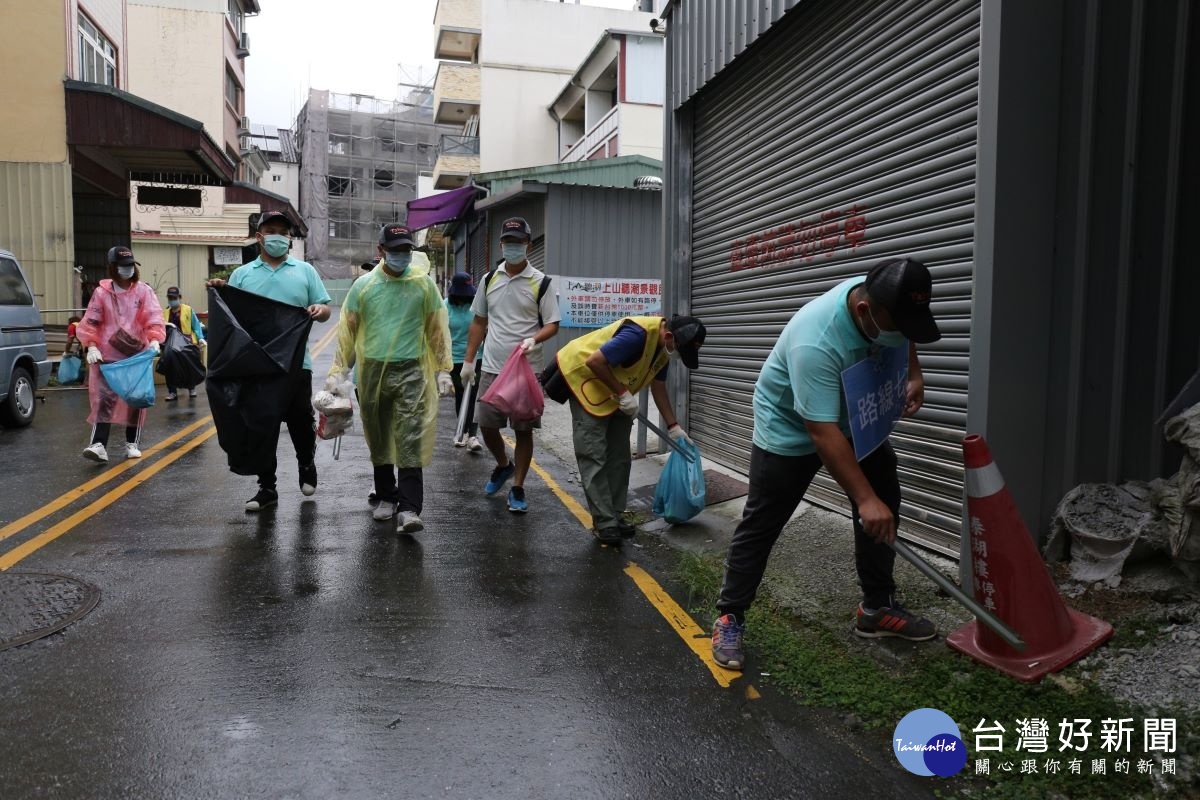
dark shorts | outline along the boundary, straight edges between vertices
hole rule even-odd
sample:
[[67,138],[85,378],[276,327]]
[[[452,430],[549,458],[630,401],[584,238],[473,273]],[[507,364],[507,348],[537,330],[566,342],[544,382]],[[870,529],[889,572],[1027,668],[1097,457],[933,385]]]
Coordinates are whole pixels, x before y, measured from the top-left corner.
[[[507,416],[490,404],[480,400],[476,402],[475,415],[475,421],[480,427],[499,429],[509,427],[515,431],[526,431],[541,428],[540,418],[531,421],[515,422],[510,425]],[[478,397],[482,397],[497,375],[492,373],[482,372],[479,379]]]

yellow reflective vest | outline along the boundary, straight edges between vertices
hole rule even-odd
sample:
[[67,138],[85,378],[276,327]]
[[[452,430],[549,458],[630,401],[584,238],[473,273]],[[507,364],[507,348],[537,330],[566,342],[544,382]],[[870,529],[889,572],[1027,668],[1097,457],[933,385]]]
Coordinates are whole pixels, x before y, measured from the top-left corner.
[[[180,313],[181,331],[188,339],[191,343],[196,343],[197,339],[193,327],[193,310],[191,306],[181,303],[179,309]],[[168,306],[163,308],[163,321],[169,323],[172,309]]]
[[619,328],[626,323],[635,324],[646,332],[645,347],[639,359],[629,367],[616,364],[609,364],[617,380],[635,395],[648,385],[670,359],[661,339],[664,322],[661,317],[630,317],[613,323],[574,340],[559,350],[556,356],[559,369],[573,396],[589,414],[598,417],[608,417],[620,408],[609,386],[594,375],[586,363],[587,359],[615,336]]

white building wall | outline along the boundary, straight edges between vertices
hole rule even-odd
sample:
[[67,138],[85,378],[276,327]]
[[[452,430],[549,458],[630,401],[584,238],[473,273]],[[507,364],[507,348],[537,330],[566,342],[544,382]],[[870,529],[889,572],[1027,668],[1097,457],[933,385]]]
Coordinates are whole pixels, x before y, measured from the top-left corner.
[[294,208],[299,208],[299,186],[300,172],[298,163],[270,162],[268,168],[260,178],[258,183],[260,187],[267,191],[284,196],[289,200]]
[[482,0],[482,32],[479,57],[481,67],[480,172],[486,172],[547,164],[559,161],[557,126],[546,110],[607,28],[648,29],[652,14],[628,10],[610,9],[541,0]]
[[[135,232],[154,232],[173,233],[171,219],[175,217],[187,216],[220,217],[224,212],[224,203],[225,191],[223,187],[187,187],[201,190],[202,204],[200,209],[165,208],[154,206],[147,206],[139,203],[138,190],[139,183],[131,182],[130,219],[131,229]],[[236,235],[240,235],[243,231],[239,228]]]
[[620,115],[618,133],[618,155],[641,155],[660,160],[663,156],[663,112],[661,106],[638,105],[626,103],[621,105],[619,111]]
[[625,44],[625,102],[662,105],[664,101],[665,85],[665,42],[659,35],[644,36],[627,36]]

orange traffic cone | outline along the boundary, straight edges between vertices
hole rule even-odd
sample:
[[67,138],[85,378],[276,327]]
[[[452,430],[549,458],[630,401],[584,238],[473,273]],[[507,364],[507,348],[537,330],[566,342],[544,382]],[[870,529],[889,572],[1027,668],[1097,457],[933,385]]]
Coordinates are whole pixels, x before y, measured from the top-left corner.
[[1019,653],[988,628],[973,620],[947,637],[949,646],[1020,681],[1036,682],[1049,673],[1061,670],[1110,638],[1114,630],[1109,623],[1066,607],[1058,594],[1052,578],[1014,504],[984,439],[977,435],[967,436],[963,442],[971,556],[973,560],[975,598],[1019,634],[1027,646]]

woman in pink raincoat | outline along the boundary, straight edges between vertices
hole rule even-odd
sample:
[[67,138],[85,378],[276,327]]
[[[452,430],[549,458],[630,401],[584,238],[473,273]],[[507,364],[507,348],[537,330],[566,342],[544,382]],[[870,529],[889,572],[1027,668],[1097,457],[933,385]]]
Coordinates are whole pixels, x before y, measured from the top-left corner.
[[131,408],[110,389],[99,368],[100,363],[118,361],[150,348],[157,353],[166,336],[162,310],[154,290],[139,280],[138,264],[129,248],[116,246],[107,251],[108,279],[102,280],[92,295],[83,319],[77,326],[77,338],[86,350],[89,369],[89,396],[91,412],[87,420],[94,425],[91,442],[82,454],[88,460],[108,462],[107,445],[112,423],[124,425],[126,430],[126,457],[140,458],[139,440],[146,413],[146,408]]

